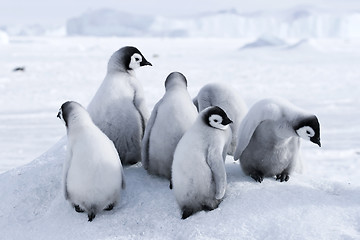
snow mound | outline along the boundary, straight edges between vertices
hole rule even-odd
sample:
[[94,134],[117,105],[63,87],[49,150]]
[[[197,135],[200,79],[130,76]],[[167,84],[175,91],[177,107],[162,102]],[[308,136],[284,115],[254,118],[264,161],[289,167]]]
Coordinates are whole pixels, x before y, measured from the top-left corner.
[[282,47],[287,45],[287,43],[279,38],[271,36],[263,36],[250,43],[244,45],[241,49],[261,48],[264,47]]
[[9,43],[9,37],[7,33],[3,31],[0,30],[0,45],[5,45]]
[[309,51],[313,51],[314,49],[314,47],[308,39],[303,39],[293,44],[288,45],[285,49],[286,50],[294,50]]
[[359,237],[360,211],[359,199],[360,189],[343,183],[329,182],[325,180],[312,178],[311,175],[292,175],[288,183],[280,183],[272,179],[266,179],[260,184],[255,182],[241,172],[239,164],[228,158],[226,164],[228,183],[226,195],[218,209],[208,212],[200,212],[185,220],[180,219],[181,215],[172,192],[168,187],[168,181],[147,174],[140,164],[125,168],[125,174],[127,185],[120,203],[113,211],[99,213],[92,223],[88,222],[86,214],[76,213],[64,199],[61,186],[62,164],[65,157],[65,138],[46,153],[28,165],[0,175],[1,202],[0,209],[0,227],[3,239],[193,239],[341,239],[354,239]]

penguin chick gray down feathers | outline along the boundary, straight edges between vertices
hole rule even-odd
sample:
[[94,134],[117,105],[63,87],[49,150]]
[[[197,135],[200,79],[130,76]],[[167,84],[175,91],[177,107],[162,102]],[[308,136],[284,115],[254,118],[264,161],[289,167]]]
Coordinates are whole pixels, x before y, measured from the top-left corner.
[[151,65],[145,58],[137,48],[128,46],[120,49],[112,55],[108,63],[108,69],[105,78],[88,107],[88,111],[94,122],[114,143],[123,164],[133,164],[141,160],[141,140],[143,137],[148,116],[148,111],[146,107],[142,86],[138,79],[136,78],[134,70],[142,66]]
[[229,136],[229,141],[232,143],[229,146],[227,153],[230,155],[234,154],[238,139],[238,129],[242,120],[247,112],[247,107],[240,94],[236,92],[231,88],[223,84],[217,83],[210,83],[201,88],[197,96],[193,100],[194,104],[197,108],[199,112],[210,106],[218,106],[224,110],[229,117],[234,123],[230,125],[231,131],[231,136]]
[[300,163],[299,153],[300,143],[300,138],[310,141],[320,146],[320,126],[317,117],[302,110],[284,99],[278,98],[274,99],[265,99],[258,102],[251,108],[241,123],[238,134],[238,143],[234,158],[235,160],[240,159],[240,164],[245,174],[249,175],[256,181],[261,182],[264,177],[269,177],[276,176],[277,180],[284,181],[288,181],[290,172],[292,173],[296,165]]
[[198,114],[193,104],[190,96],[187,90],[187,81],[184,75],[178,72],[172,72],[167,78],[165,82],[166,91],[163,97],[155,106],[149,119],[142,142],[142,163],[144,167],[149,173],[159,175],[171,180],[171,168],[175,149],[180,139],[184,133],[194,122]]
[[94,124],[86,110],[79,104],[75,102],[66,102],[61,107],[57,116],[64,121],[67,129],[67,157],[65,160],[63,170],[63,183],[65,198],[70,201],[78,212],[87,211],[89,221],[93,220],[98,212],[105,209],[110,210],[117,202],[120,195],[121,188],[125,188],[125,184],[122,165],[114,145],[110,139]]
[[226,154],[228,136],[227,131],[231,131],[227,124],[233,123],[221,108],[214,106],[205,109],[200,113],[195,122],[185,133],[179,142],[175,150],[172,168],[172,175],[173,191],[182,212],[182,220],[201,210],[211,210],[217,208],[225,194],[227,182],[224,162]]

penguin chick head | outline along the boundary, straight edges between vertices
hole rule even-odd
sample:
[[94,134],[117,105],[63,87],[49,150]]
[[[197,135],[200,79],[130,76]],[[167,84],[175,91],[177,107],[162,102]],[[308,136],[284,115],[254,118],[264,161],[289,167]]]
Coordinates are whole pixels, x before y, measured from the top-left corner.
[[224,130],[228,128],[228,124],[232,123],[232,120],[230,120],[224,110],[217,106],[211,106],[213,107],[209,107],[203,110],[205,112],[203,116],[203,119],[205,123],[209,126],[217,129]]
[[320,147],[321,147],[320,136],[320,125],[318,120],[316,116],[312,116],[301,120],[294,128],[298,136],[306,140],[308,140],[316,144]]
[[108,71],[125,71],[134,70],[142,66],[146,66],[147,65],[152,66],[152,64],[146,60],[144,56],[142,54],[137,48],[131,46],[127,46],[120,49],[113,54],[110,59],[108,63]]
[[63,103],[58,112],[57,117],[64,122],[66,127],[68,127],[70,122],[77,119],[81,113],[86,112],[86,111],[79,103],[72,101],[68,101],[64,103]]
[[178,85],[185,85],[183,86],[187,87],[187,80],[185,76],[182,73],[178,72],[171,72],[166,79],[165,83],[165,87],[167,91],[169,89],[173,86]]

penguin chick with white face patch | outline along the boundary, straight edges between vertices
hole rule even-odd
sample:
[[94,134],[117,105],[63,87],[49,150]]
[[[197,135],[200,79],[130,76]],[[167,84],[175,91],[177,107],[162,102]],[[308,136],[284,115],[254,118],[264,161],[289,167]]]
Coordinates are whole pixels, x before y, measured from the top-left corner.
[[315,115],[307,113],[284,99],[265,99],[258,102],[251,108],[243,120],[240,126],[238,135],[239,139],[236,151],[234,157],[235,160],[240,159],[240,163],[244,173],[251,176],[255,181],[262,182],[263,178],[276,176],[276,179],[282,181],[289,181],[289,174],[293,172],[297,164],[300,164],[299,150],[300,146],[300,138],[310,141],[320,146],[320,126],[317,118]]
[[233,122],[230,126],[231,130],[231,136],[229,136],[229,140],[231,143],[229,146],[227,153],[230,155],[234,154],[238,139],[237,135],[240,124],[247,112],[247,107],[245,103],[241,97],[231,88],[219,83],[210,83],[201,88],[197,96],[193,100],[194,103],[198,110],[201,111],[206,108],[210,106],[218,106],[224,110]]
[[123,164],[133,164],[141,160],[141,140],[143,137],[148,116],[148,111],[146,107],[142,86],[136,77],[134,70],[139,67],[147,65],[151,65],[136,47],[123,47],[114,53],[109,60],[107,73],[104,80],[88,107],[88,111],[94,122],[114,143]]
[[81,105],[76,102],[66,102],[61,107],[57,116],[64,121],[67,129],[67,150],[68,154],[63,167],[63,185],[66,199],[74,206],[77,212],[87,211],[89,221],[93,220],[98,212],[104,210],[111,210],[118,200],[121,189],[125,187],[125,184],[122,165],[117,152],[112,141],[94,124],[86,110]]
[[142,143],[142,163],[144,167],[149,173],[159,175],[171,180],[171,168],[175,149],[180,139],[184,133],[194,122],[198,114],[189,94],[187,90],[187,81],[184,75],[178,72],[173,72],[166,78],[165,85],[166,91],[163,97],[155,106],[150,117],[147,125]]
[[228,135],[225,131],[230,131],[228,124],[233,123],[221,108],[214,106],[205,109],[200,113],[195,122],[185,133],[179,142],[175,150],[172,168],[172,181],[174,194],[182,212],[182,220],[201,210],[212,210],[218,207],[225,193],[227,182],[224,162],[226,155]]

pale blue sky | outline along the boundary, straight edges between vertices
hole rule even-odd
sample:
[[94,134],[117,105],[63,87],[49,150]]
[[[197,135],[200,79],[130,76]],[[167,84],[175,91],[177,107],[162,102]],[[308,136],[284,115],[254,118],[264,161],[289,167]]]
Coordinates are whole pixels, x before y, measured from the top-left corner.
[[48,24],[53,25],[63,25],[66,21],[69,18],[81,15],[84,11],[102,8],[109,8],[126,11],[126,12],[142,14],[157,14],[167,16],[173,16],[190,15],[202,12],[234,8],[241,12],[248,12],[266,10],[272,10],[288,8],[300,5],[312,5],[323,8],[346,10],[351,10],[353,9],[360,10],[360,0],[250,0],[184,0],[180,1],[168,0],[79,0],[60,0],[56,1],[50,0],[0,0],[0,25]]

